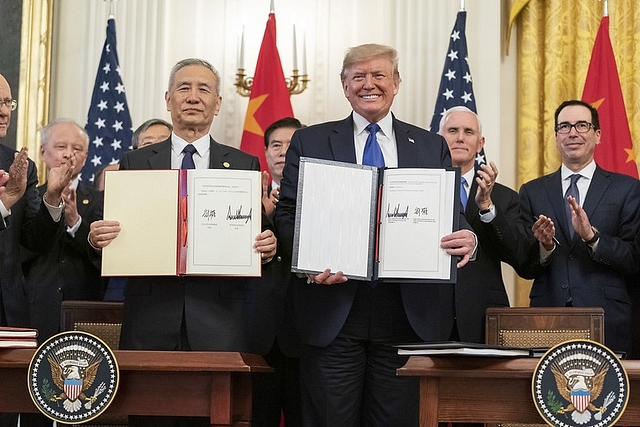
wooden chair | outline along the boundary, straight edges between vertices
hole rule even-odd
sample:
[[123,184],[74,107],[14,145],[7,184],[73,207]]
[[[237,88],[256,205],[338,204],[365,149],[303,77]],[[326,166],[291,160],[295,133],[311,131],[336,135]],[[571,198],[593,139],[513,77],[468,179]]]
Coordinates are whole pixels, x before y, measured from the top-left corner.
[[123,303],[119,302],[85,301],[63,301],[61,311],[61,331],[70,331],[75,330],[90,333],[101,339],[113,350],[118,349],[123,312]]
[[[587,339],[600,343],[604,343],[604,310],[600,308],[562,307],[496,307],[486,309],[486,343],[492,345],[506,346],[524,348],[547,348],[572,339]],[[497,424],[501,427],[545,427],[547,424]]]
[[549,347],[571,339],[587,339],[604,344],[604,310],[600,308],[562,307],[496,307],[486,309],[486,344],[525,348],[536,347]]
[[[85,301],[62,301],[61,316],[61,331],[81,331],[89,333],[98,337],[113,350],[118,350],[123,313],[123,303],[119,302]],[[110,414],[103,414],[88,424],[85,425],[92,427],[126,427],[127,423],[127,417],[108,415]]]

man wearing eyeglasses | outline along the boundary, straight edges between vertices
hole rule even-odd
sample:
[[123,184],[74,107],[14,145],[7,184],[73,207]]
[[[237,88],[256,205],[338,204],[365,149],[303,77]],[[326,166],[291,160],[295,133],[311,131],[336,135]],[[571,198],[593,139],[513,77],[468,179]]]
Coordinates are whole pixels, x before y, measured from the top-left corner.
[[[29,325],[29,308],[24,287],[24,280],[20,264],[20,244],[28,249],[40,253],[50,250],[64,232],[62,219],[64,208],[62,196],[63,190],[69,185],[75,165],[75,157],[71,158],[69,163],[51,169],[48,174],[48,188],[44,196],[40,196],[36,188],[37,182],[36,166],[28,157],[27,149],[23,148],[18,152],[0,143],[0,313],[0,325],[25,327]],[[5,78],[0,73],[0,140],[6,137],[11,118],[11,112],[17,108],[17,101],[12,98],[10,86]],[[0,418],[0,425],[5,426],[15,425],[17,415],[3,414]]]
[[601,135],[597,110],[589,104],[579,100],[570,100],[562,103],[555,112],[555,129],[556,143],[562,162],[559,170],[524,184],[519,191],[525,229],[531,242],[528,262],[521,271],[524,278],[535,279],[530,294],[530,306],[553,306],[602,307],[605,312],[605,344],[614,351],[631,352],[631,303],[625,280],[628,276],[639,273],[640,257],[635,239],[640,227],[640,181],[629,176],[603,170],[594,162],[594,152]]

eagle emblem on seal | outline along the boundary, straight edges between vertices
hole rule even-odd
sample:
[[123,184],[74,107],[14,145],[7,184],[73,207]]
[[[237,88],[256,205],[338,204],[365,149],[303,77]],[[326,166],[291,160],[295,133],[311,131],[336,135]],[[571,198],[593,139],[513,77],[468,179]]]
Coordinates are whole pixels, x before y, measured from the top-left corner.
[[628,401],[629,382],[624,367],[616,355],[602,344],[587,340],[569,340],[550,348],[539,360],[532,379],[532,395],[536,408],[543,419],[551,426],[580,427],[607,427],[615,425],[625,409]]
[[81,407],[82,401],[86,401],[89,405],[95,402],[97,398],[96,394],[90,397],[86,396],[85,391],[92,386],[102,359],[99,359],[90,364],[87,360],[83,359],[71,360],[65,360],[59,363],[51,357],[47,357],[51,367],[53,383],[63,392],[50,398],[53,401],[62,401],[64,408],[71,413],[77,412]]
[[115,396],[119,382],[119,369],[114,354],[108,346],[97,337],[85,332],[77,331],[66,331],[52,337],[42,343],[35,352],[29,365],[28,374],[28,388],[31,398],[39,411],[49,418],[59,423],[76,425],[97,418],[109,407]]
[[613,391],[600,407],[596,407],[592,401],[598,399],[603,389],[605,376],[608,370],[608,365],[602,360],[597,363],[585,363],[589,360],[582,360],[582,366],[576,367],[571,367],[565,370],[562,369],[561,363],[556,362],[551,365],[551,370],[555,378],[558,392],[569,404],[557,410],[558,414],[563,414],[571,412],[571,416],[574,422],[578,424],[587,424],[591,419],[591,411],[596,412],[596,419],[600,419],[613,399]]

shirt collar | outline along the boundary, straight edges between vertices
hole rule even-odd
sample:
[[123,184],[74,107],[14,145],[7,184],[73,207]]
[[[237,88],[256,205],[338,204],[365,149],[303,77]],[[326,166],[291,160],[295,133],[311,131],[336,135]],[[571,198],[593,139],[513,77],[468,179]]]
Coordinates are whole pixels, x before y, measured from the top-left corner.
[[575,173],[579,174],[583,178],[587,178],[585,179],[591,180],[596,168],[596,164],[593,159],[590,163],[581,170],[577,172],[571,171],[566,165],[562,164],[561,169],[561,177],[563,181],[568,178]]
[[475,174],[476,173],[474,168],[472,168],[466,173],[461,176],[461,177],[465,179],[467,184],[467,188],[469,188],[470,189],[473,183],[474,178]]
[[[196,148],[196,154],[203,157],[209,147],[210,143],[210,138],[209,134],[205,134],[205,135],[190,144]],[[171,137],[172,141],[172,149],[175,153],[179,155],[183,151],[184,147],[188,144],[185,140],[178,136],[173,132]]]
[[[381,132],[387,137],[391,139],[393,132],[393,117],[391,112],[390,112],[377,123],[380,127]],[[363,131],[364,132],[367,126],[370,122],[360,115],[357,112],[353,111],[353,119],[355,127],[356,135],[360,135]]]
[[79,178],[77,177],[73,179],[68,187],[68,188],[73,189],[77,189],[79,184]]

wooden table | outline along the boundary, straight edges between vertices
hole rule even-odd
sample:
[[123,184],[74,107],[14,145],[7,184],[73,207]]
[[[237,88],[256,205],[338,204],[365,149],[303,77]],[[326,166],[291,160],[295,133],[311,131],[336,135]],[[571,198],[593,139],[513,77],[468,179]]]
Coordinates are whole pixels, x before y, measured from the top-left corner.
[[[397,370],[399,376],[420,376],[420,427],[436,427],[438,422],[534,423],[546,424],[537,411],[532,398],[532,382],[533,373],[539,359],[531,358],[496,358],[467,356],[441,357],[411,356],[405,366]],[[628,405],[618,424],[630,426],[640,426],[640,360],[622,361],[630,381]]]
[[[120,382],[115,398],[105,413],[125,415],[169,415],[210,417],[211,426],[250,426],[252,398],[251,374],[257,372],[272,372],[272,368],[268,366],[261,356],[249,354],[228,352],[170,352],[148,351],[116,351],[115,355],[120,369]],[[29,394],[27,387],[27,372],[34,350],[18,349],[1,349],[0,354],[0,412],[11,412],[30,413],[38,411]]]

